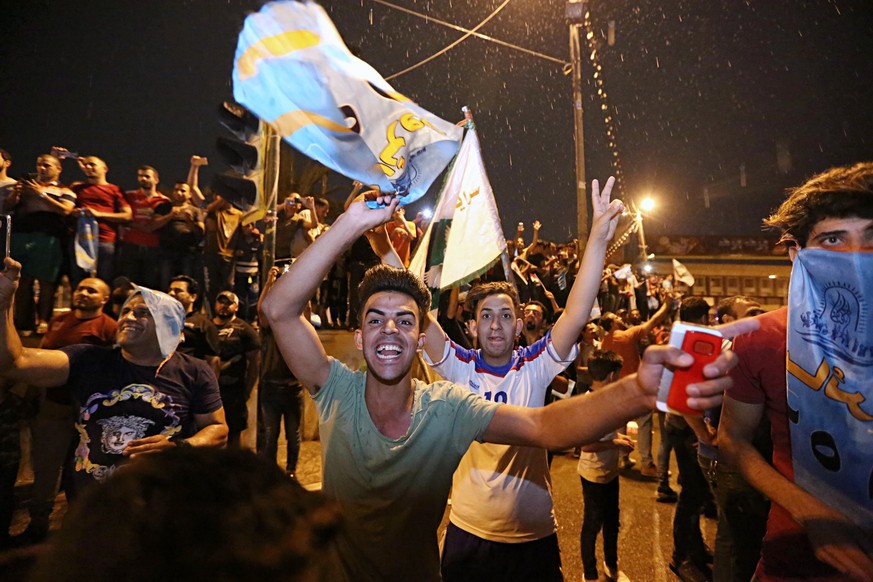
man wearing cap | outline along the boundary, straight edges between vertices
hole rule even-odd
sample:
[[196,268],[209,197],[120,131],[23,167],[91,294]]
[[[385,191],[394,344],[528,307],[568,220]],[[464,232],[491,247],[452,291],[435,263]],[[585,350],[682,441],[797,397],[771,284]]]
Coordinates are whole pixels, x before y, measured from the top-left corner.
[[226,419],[229,431],[227,441],[228,447],[239,447],[241,433],[247,426],[248,415],[247,402],[253,390],[259,374],[260,354],[260,339],[256,330],[249,324],[236,316],[239,308],[239,299],[235,293],[226,290],[220,292],[215,300],[213,322],[218,330],[220,366],[219,381],[221,396],[227,415]]
[[76,423],[77,445],[74,455],[73,483],[75,493],[94,482],[103,482],[125,459],[178,446],[221,446],[226,442],[227,428],[215,374],[205,363],[176,352],[185,319],[184,310],[179,302],[165,294],[137,286],[122,308],[118,323],[117,346],[72,345],[55,351],[23,348],[11,320],[11,304],[20,274],[20,264],[7,257],[0,279],[0,314],[6,327],[0,334],[0,368],[2,376],[44,388],[67,385],[78,409]]

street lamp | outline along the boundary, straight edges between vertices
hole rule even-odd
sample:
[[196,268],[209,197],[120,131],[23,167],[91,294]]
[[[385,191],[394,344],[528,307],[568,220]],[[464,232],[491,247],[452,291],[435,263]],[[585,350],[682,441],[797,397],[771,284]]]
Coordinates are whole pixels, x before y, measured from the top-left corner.
[[645,262],[654,256],[649,255],[645,238],[643,219],[643,211],[649,212],[655,208],[655,201],[651,197],[647,197],[641,201],[639,207],[632,203],[632,209],[634,213],[634,219],[637,224],[637,231],[639,236],[641,259]]
[[641,210],[645,212],[649,212],[654,209],[655,205],[655,201],[651,197],[647,197],[641,202],[640,206]]

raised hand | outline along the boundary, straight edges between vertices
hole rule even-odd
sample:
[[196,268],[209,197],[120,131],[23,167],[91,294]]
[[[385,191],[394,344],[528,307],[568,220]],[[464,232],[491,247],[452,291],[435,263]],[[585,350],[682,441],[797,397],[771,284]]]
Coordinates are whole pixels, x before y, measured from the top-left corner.
[[615,177],[609,177],[601,193],[599,181],[596,179],[592,181],[592,226],[589,240],[598,239],[608,241],[612,239],[616,230],[619,218],[624,209],[623,203],[618,200],[610,200],[612,190],[615,183]]
[[[363,193],[352,202],[344,214],[366,231],[384,224],[393,219],[394,213],[401,199],[393,194],[382,194],[380,190],[377,188]],[[372,209],[367,206],[367,201],[374,201],[381,206]]]

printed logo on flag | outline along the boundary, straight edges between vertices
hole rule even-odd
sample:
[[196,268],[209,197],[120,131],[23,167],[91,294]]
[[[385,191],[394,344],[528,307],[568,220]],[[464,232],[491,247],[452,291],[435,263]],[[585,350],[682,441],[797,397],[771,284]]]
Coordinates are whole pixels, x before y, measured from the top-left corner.
[[820,347],[828,354],[862,366],[873,366],[873,345],[864,343],[863,340],[870,316],[866,301],[859,291],[853,287],[837,280],[823,286],[823,301],[819,308],[800,314],[802,326],[798,331],[801,337]]

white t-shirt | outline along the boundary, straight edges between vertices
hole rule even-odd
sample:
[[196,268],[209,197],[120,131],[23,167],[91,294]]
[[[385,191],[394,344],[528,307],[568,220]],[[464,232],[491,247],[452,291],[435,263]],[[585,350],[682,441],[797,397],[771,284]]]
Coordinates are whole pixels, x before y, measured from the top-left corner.
[[[451,522],[458,527],[483,539],[505,543],[519,543],[537,540],[550,535],[556,531],[551,495],[551,484],[546,451],[536,448],[473,442],[453,477]],[[483,361],[480,351],[462,348],[447,338],[442,359],[435,364],[424,354],[426,362],[445,378],[491,401],[526,407],[543,407],[546,393],[553,378],[575,360],[578,351],[575,345],[565,361],[561,361],[552,345],[550,332],[531,346],[515,350],[509,363],[501,368],[494,368]]]
[[[593,452],[581,452],[577,468],[577,473],[589,482],[605,484],[611,482],[619,473],[619,448],[612,448],[603,451]],[[617,432],[612,432],[599,439],[602,441],[609,442],[616,438]]]

